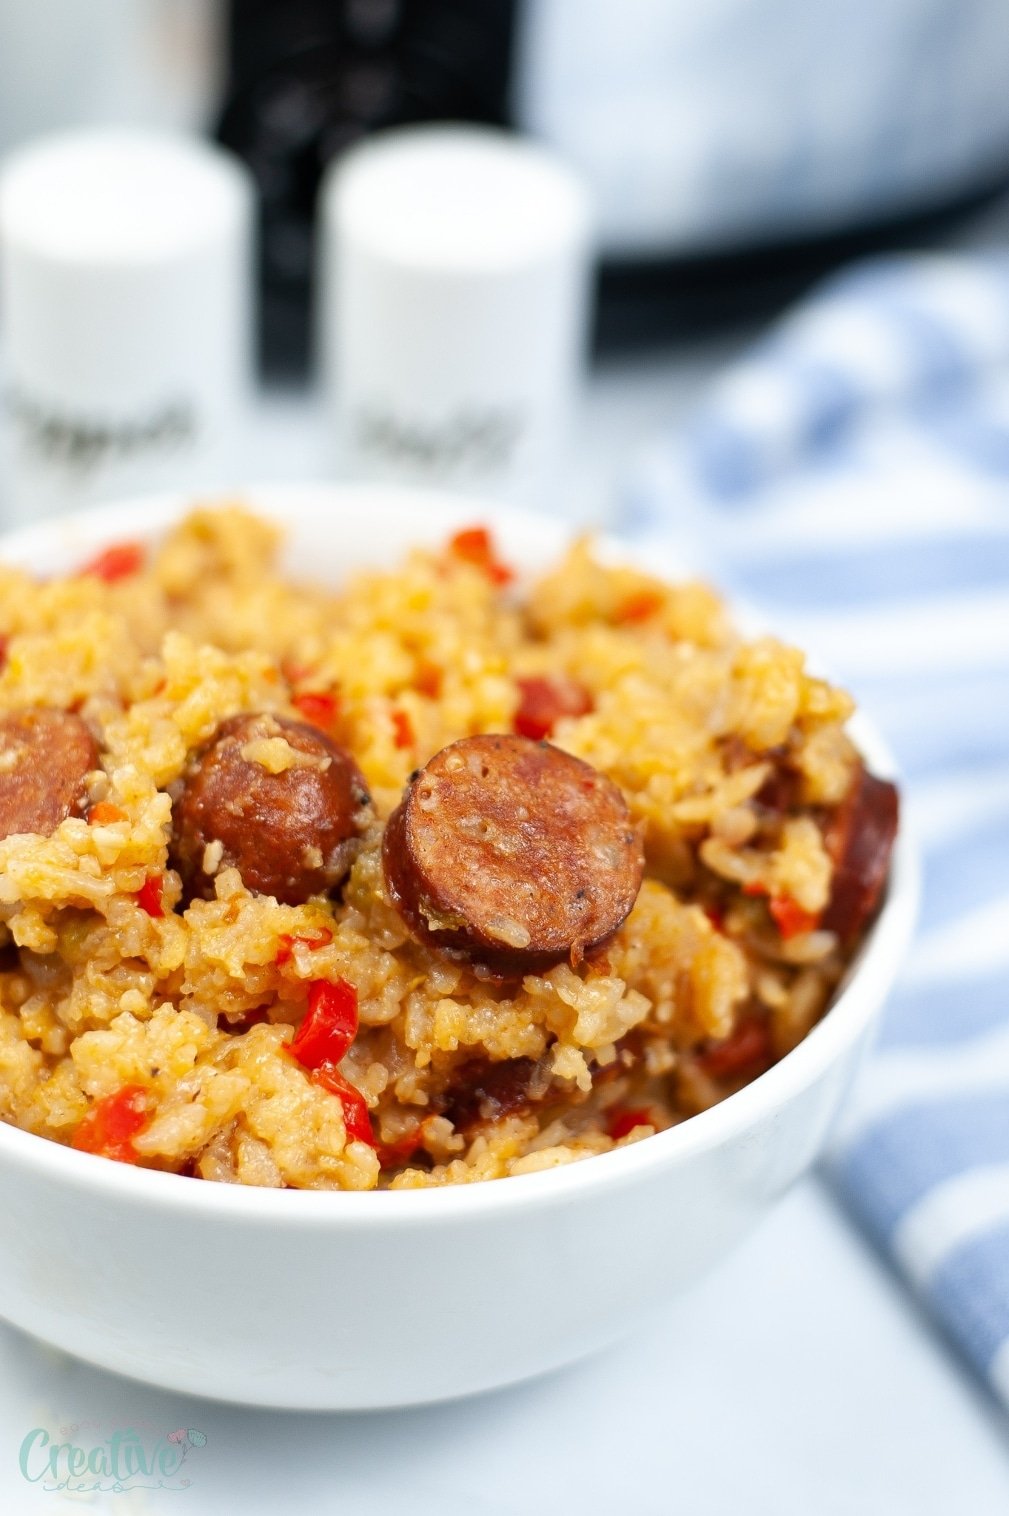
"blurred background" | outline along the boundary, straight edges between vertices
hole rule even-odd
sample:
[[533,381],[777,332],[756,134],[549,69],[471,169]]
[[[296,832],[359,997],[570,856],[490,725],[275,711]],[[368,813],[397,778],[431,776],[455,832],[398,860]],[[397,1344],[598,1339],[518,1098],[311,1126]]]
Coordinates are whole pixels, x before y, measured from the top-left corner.
[[[637,440],[677,417],[702,380],[823,274],[868,251],[1000,240],[1009,222],[1009,8],[999,0],[707,0],[702,6],[681,0],[284,0],[0,0],[0,160],[49,133],[110,125],[171,133],[221,144],[247,168],[255,194],[255,315],[247,318],[257,371],[251,424],[232,433],[225,473],[201,456],[207,483],[332,471],[332,427],[317,399],[321,347],[316,335],[321,264],[317,208],[322,177],[348,150],[378,131],[429,122],[472,123],[539,141],[579,178],[592,207],[592,292],[581,341],[595,364],[575,449],[564,454],[563,484],[546,492],[549,505],[592,520],[606,514],[614,478]],[[1,495],[8,518],[164,483],[192,487],[197,478],[181,466],[98,476],[88,491],[63,478]],[[71,400],[32,395],[29,408],[63,422]],[[0,310],[0,364],[4,357],[8,313]],[[152,397],[151,404],[175,416],[179,404]],[[426,482],[453,483],[428,467]],[[463,479],[494,493],[492,479]]]
[[839,6],[832,0],[505,0],[138,0],[0,0],[0,153],[45,132],[103,122],[175,129],[216,137],[249,164],[260,200],[261,353],[267,373],[302,376],[307,372],[314,211],[321,174],[330,162],[363,136],[389,126],[445,119],[493,124],[534,136],[556,148],[584,177],[596,207],[601,284],[595,331],[604,351],[679,336],[774,310],[825,269],[868,248],[936,237],[1002,187],[1009,176],[1009,17],[1003,0],[883,0]]
[[[534,138],[554,151],[581,179],[593,207],[592,296],[584,345],[595,357],[597,386],[588,396],[587,467],[573,454],[563,508],[596,518],[604,511],[614,459],[659,420],[669,421],[698,381],[825,272],[867,251],[1000,237],[1009,175],[1009,9],[1003,0],[705,0],[366,0],[55,0],[0,0],[0,157],[48,133],[109,124],[177,133],[220,143],[248,167],[256,195],[255,371],[274,402],[232,450],[231,477],[325,471],[333,465],[321,413],[312,410],[319,343],[312,338],[320,259],[316,211],[322,175],[350,148],[377,131],[429,121],[471,122]],[[276,450],[286,445],[298,454],[286,471]],[[134,468],[122,487],[144,487],[145,476]],[[151,483],[172,482],[171,472],[154,469]],[[17,513],[32,512],[29,490]]]

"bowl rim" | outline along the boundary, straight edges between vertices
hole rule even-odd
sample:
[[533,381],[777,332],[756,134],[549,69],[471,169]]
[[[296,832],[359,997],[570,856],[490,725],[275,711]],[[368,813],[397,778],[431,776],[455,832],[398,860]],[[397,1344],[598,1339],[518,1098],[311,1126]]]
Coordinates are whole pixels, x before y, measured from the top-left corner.
[[[121,1200],[144,1209],[209,1216],[237,1225],[267,1222],[297,1230],[444,1224],[575,1202],[581,1194],[633,1183],[732,1141],[811,1087],[866,1032],[891,987],[913,933],[919,898],[918,850],[904,807],[883,905],[839,993],[824,1015],[800,1043],[762,1075],[709,1109],[636,1143],[551,1169],[494,1180],[411,1190],[280,1190],[205,1181],[102,1159],[0,1121],[0,1161],[47,1182],[72,1186],[103,1206]],[[364,484],[272,482],[204,495],[181,491],[136,497],[0,533],[0,561],[27,566],[41,557],[83,552],[120,537],[151,541],[172,521],[196,505],[237,503],[289,526],[315,516],[331,525],[334,507],[361,509],[371,518],[384,511],[417,517],[419,539],[478,518],[511,537],[528,536],[545,551],[556,550],[575,533],[571,523],[470,497],[411,487]],[[859,711],[851,720],[853,736],[877,772],[899,778],[892,752],[871,721]],[[653,572],[683,574],[684,565],[673,552],[658,553],[650,542],[646,559]],[[600,532],[599,539],[605,553],[632,562],[643,557],[635,545]],[[755,618],[735,597],[728,603],[739,625]],[[405,537],[396,544],[401,550],[411,544]]]

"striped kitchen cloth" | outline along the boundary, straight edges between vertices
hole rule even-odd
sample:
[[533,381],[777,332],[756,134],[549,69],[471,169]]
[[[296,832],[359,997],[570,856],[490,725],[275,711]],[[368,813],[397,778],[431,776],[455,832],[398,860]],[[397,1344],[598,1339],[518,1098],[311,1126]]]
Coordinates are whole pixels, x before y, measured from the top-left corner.
[[784,635],[814,650],[882,726],[904,770],[906,806],[924,849],[925,886],[919,934],[829,1162],[828,1173],[846,1203],[1009,1407],[1009,258],[950,259],[923,255],[873,260],[838,275],[724,376],[684,429],[655,441],[627,481],[624,529],[643,540],[671,538],[705,574],[758,606]]

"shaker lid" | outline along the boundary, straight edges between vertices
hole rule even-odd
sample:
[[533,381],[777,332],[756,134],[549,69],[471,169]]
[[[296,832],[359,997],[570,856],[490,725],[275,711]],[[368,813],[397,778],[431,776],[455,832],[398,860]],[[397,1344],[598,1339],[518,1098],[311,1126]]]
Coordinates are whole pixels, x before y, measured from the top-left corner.
[[348,238],[389,264],[460,272],[495,272],[537,263],[586,240],[590,219],[588,200],[580,179],[551,152],[502,130],[445,124],[387,131],[350,150],[329,172],[323,186],[324,212],[340,239]]
[[86,129],[47,137],[13,153],[0,171],[0,233],[7,242],[29,248],[35,255],[59,263],[86,264],[96,262],[120,264],[156,262],[228,236],[250,215],[251,188],[246,170],[226,152],[196,139],[134,129]]

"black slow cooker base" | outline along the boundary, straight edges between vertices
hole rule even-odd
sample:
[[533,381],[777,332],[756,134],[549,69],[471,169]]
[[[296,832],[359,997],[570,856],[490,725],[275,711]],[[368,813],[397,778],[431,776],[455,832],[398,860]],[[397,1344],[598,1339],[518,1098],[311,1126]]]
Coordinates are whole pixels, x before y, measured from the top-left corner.
[[1003,173],[950,203],[828,235],[703,256],[605,260],[598,274],[593,349],[604,354],[651,349],[681,340],[695,340],[751,322],[769,319],[783,310],[834,269],[857,258],[890,251],[927,248],[952,236],[1009,187],[1009,164]]

